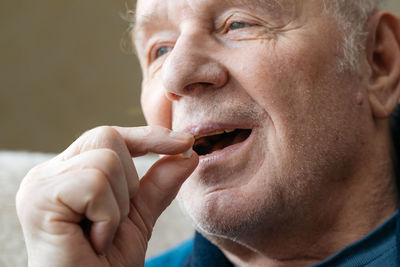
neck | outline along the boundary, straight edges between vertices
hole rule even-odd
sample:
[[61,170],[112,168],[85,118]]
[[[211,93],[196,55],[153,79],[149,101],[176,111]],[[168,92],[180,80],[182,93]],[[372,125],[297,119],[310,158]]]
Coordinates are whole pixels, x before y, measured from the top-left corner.
[[[250,230],[242,236],[232,239],[208,236],[209,240],[218,246],[232,262],[239,266],[277,266],[281,267],[288,266],[304,266],[316,263],[332,255],[341,249],[363,237],[387,219],[397,210],[398,200],[392,156],[387,152],[376,151],[369,153],[364,153],[365,157],[357,170],[349,177],[340,177],[330,189],[329,195],[317,197],[312,205],[303,210],[302,215],[298,214],[289,222],[284,222],[273,229],[265,229],[262,225],[259,229]],[[382,146],[384,151],[390,151],[391,143],[389,142]]]

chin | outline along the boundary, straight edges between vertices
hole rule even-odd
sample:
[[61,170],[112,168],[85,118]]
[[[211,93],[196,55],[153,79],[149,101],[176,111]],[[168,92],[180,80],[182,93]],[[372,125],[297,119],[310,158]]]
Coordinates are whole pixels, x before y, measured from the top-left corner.
[[254,195],[251,198],[245,197],[243,193],[239,192],[237,188],[223,189],[211,192],[204,195],[199,195],[183,188],[179,193],[178,200],[183,213],[189,218],[196,229],[200,232],[208,236],[214,236],[227,239],[237,239],[248,235],[252,232],[261,227],[265,227],[268,223],[271,211],[277,208],[270,205],[277,202],[268,202],[269,198],[265,198],[265,194],[261,194],[260,198]]

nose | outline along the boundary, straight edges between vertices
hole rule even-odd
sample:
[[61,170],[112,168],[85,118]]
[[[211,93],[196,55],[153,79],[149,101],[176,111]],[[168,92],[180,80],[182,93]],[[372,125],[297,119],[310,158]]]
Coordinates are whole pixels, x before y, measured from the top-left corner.
[[173,49],[167,57],[162,68],[162,79],[163,85],[166,91],[166,96],[171,100],[177,100],[186,95],[197,94],[206,89],[217,89],[222,87],[228,82],[228,73],[225,67],[216,58],[217,54],[215,46],[212,41],[208,41],[193,33],[185,36],[182,35],[177,41]]

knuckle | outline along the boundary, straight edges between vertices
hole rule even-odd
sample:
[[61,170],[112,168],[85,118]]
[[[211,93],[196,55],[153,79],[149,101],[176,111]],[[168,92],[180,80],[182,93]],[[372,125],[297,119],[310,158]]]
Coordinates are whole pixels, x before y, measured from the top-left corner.
[[16,208],[17,214],[20,215],[23,207],[25,203],[26,196],[21,189],[19,189],[16,194],[15,198]]
[[123,168],[123,164],[121,159],[117,152],[111,149],[105,148],[106,149],[101,149],[101,156],[104,161],[107,165],[107,172],[110,176],[109,179],[112,179],[116,177],[122,177],[120,176],[124,174]]
[[96,169],[92,169],[87,177],[86,181],[86,185],[89,191],[89,195],[94,198],[96,198],[102,196],[107,192],[109,185],[107,179],[105,175],[102,171]]
[[120,158],[118,154],[118,153],[111,149],[107,148],[102,148],[104,149],[101,149],[102,156],[106,163],[107,162],[110,166],[114,167],[119,166],[121,163]]
[[23,179],[15,195],[15,206],[17,214],[21,222],[24,221],[29,221],[33,218],[37,217],[37,206],[41,206],[46,199],[47,193],[51,190],[48,190],[48,181],[46,181],[46,177],[40,175],[41,172],[35,169],[27,174]]
[[104,139],[111,139],[118,138],[119,136],[118,132],[113,128],[110,126],[100,126],[93,129],[93,134],[99,138]]
[[80,136],[76,141],[63,152],[58,156],[56,157],[58,160],[65,161],[73,157],[86,151],[100,148],[105,147],[112,147],[120,143],[121,137],[117,131],[110,126],[100,126],[87,131]]
[[120,135],[115,129],[110,126],[99,126],[85,133],[77,142],[78,150],[82,152],[82,151],[86,151],[90,149],[96,148],[107,147],[113,147],[117,144],[119,144],[122,137]]
[[30,179],[32,177],[37,177],[41,175],[42,175],[43,172],[45,172],[45,169],[48,164],[48,162],[44,162],[44,163],[39,164],[30,169],[27,173],[24,179]]
[[169,135],[170,131],[170,130],[164,127],[156,125],[151,125],[153,126],[147,126],[141,127],[142,135],[145,139],[146,138],[154,136],[159,136],[159,135],[163,136],[165,135]]
[[36,206],[37,206],[36,202],[38,202],[38,200],[32,197],[24,190],[23,191],[19,190],[16,194],[15,201],[16,207],[16,213],[21,223],[23,224],[27,222],[35,221],[39,215],[38,214]]
[[145,127],[140,127],[141,133],[142,131],[142,135],[143,137],[147,137],[151,136],[154,130],[154,127],[156,126],[143,126]]
[[170,131],[170,130],[164,127],[156,125],[152,126],[148,126],[151,128],[151,132],[154,133],[159,133],[164,135],[164,134],[168,135]]
[[[28,172],[22,180],[18,189],[17,193],[16,198],[19,202],[23,200],[30,195],[35,194],[40,188],[40,184],[41,184],[40,180],[43,180],[43,167],[40,165],[34,167],[30,170]],[[28,192],[33,191],[30,193]]]

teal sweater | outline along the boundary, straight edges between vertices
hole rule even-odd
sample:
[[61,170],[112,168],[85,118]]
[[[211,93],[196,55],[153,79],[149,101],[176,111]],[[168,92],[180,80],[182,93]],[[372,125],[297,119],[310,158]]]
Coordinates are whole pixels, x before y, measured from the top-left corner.
[[[392,217],[365,237],[343,249],[331,257],[311,267],[326,267],[330,266],[347,267],[356,267],[360,266],[375,267],[398,267],[397,260],[396,231],[396,223],[398,220],[398,212]],[[198,233],[196,233],[194,239],[190,240],[167,252],[146,262],[145,267],[198,267],[202,266],[207,267],[234,267],[220,250]]]

